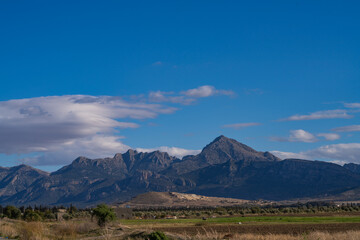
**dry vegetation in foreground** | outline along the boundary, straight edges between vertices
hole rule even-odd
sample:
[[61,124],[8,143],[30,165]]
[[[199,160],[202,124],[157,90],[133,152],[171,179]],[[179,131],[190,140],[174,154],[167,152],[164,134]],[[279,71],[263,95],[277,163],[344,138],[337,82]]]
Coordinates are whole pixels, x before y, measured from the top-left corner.
[[331,234],[326,232],[314,232],[307,234],[300,235],[296,236],[287,234],[269,234],[265,235],[247,234],[221,234],[214,232],[208,232],[205,234],[199,234],[195,236],[178,236],[184,240],[218,240],[224,239],[239,240],[340,240],[338,239],[347,240],[356,240],[360,239],[360,231],[349,231],[347,232]]
[[124,229],[118,228],[113,224],[106,228],[99,228],[95,223],[89,222],[74,222],[76,221],[46,223],[42,222],[28,222],[9,220],[2,220],[0,223],[0,232],[2,237],[6,237],[10,239],[37,240],[58,240],[83,239],[89,240],[112,239],[138,240],[142,239],[155,240],[212,240],[228,239],[239,240],[336,240],[340,239],[347,240],[356,240],[360,239],[360,231],[349,231],[336,233],[320,232],[311,232],[307,234],[298,235],[284,234],[266,234],[262,235],[258,234],[243,234],[221,233],[214,231],[206,231],[195,235],[173,234],[166,234],[164,235],[160,232],[154,232],[157,234],[151,234],[151,232],[146,232],[136,231],[128,228]]
[[[74,207],[62,210],[43,208],[32,209],[28,208],[18,209],[9,205],[5,208],[0,218],[0,238],[31,240],[73,240],[78,239],[87,240],[114,239],[137,240],[145,239],[152,240],[202,240],[209,239],[274,240],[333,240],[337,239],[350,240],[360,239],[360,217],[359,206],[345,205],[340,207],[315,206],[296,206],[292,208],[259,208],[255,207],[243,208],[235,208],[156,210],[133,211],[133,219],[116,220],[114,210],[105,205],[101,204],[93,209],[78,210]],[[268,215],[261,215],[261,210],[266,211]],[[311,211],[304,216],[303,211]],[[241,215],[235,215],[237,210]]]
[[212,239],[257,240],[335,240],[339,239],[350,240],[355,240],[360,239],[360,231],[350,231],[339,233],[315,232],[296,236],[288,234],[267,234],[263,235],[251,234],[234,234],[228,233],[226,234],[213,231],[209,231],[197,234],[192,236],[179,234],[175,235],[169,235],[165,238],[151,238],[148,233],[132,233],[130,229],[123,231],[116,231],[113,226],[103,229],[99,229],[94,223],[88,222],[83,223],[75,222],[61,222],[50,224],[39,222],[30,222],[10,221],[12,222],[2,221],[0,227],[1,236],[13,239],[33,240],[72,239],[125,239],[129,240],[134,239],[150,239],[148,240],[156,239],[163,240],[168,239],[187,240],[200,239],[198,240]]

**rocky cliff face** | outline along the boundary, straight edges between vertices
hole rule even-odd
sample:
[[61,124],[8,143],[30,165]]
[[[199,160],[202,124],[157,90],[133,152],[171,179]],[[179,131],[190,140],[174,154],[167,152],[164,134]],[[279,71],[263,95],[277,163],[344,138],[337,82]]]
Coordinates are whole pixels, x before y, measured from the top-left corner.
[[260,199],[279,200],[309,197],[318,197],[341,193],[360,187],[360,174],[351,167],[342,167],[335,164],[318,161],[309,161],[297,159],[287,159],[282,161],[268,152],[259,152],[235,140],[220,136],[204,148],[198,155],[185,157],[181,160],[159,151],[145,153],[129,150],[123,154],[116,154],[113,158],[95,159],[89,159],[85,157],[79,157],[70,164],[53,173],[49,174],[24,165],[11,168],[0,168],[0,204],[13,204],[17,205],[38,204],[55,205],[72,203],[81,207],[93,205],[100,202],[112,202],[126,200],[139,194],[152,191],[161,192],[169,191],[195,193],[209,196],[228,197],[247,199]]

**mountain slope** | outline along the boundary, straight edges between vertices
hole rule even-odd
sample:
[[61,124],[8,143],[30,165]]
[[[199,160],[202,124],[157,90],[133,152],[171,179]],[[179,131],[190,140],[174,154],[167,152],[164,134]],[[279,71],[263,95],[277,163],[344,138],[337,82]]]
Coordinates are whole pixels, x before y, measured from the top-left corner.
[[173,164],[168,170],[163,173],[168,174],[173,174],[177,175],[186,173],[194,171],[198,169],[213,165],[225,163],[229,161],[235,162],[242,161],[246,162],[259,161],[267,161],[271,162],[280,161],[280,159],[268,152],[258,152],[244,144],[240,143],[233,139],[228,138],[222,135],[221,135],[203,149],[200,154],[193,156],[188,156],[182,159],[182,161]]
[[137,208],[160,207],[190,207],[188,206],[197,207],[205,207],[224,206],[239,205],[243,204],[250,203],[250,201],[238,199],[228,198],[209,197],[200,195],[193,194],[189,194],[173,192],[148,192],[138,195],[127,202],[121,203],[120,207],[121,206],[129,206],[132,208]]
[[[85,157],[79,157],[70,164],[50,174],[35,169],[24,165],[11,168],[0,168],[0,204],[13,204],[17,205],[38,204],[48,205],[75,204],[80,207],[90,206],[102,202],[109,203],[128,200],[136,195],[148,192],[176,192],[200,194],[208,196],[248,199],[260,199],[279,200],[333,196],[343,196],[342,193],[352,193],[360,188],[360,174],[353,165],[340,166],[332,163],[294,159],[281,160],[268,152],[259,152],[235,140],[220,136],[208,145],[197,155],[185,157],[181,160],[171,156],[167,153],[157,151],[149,153],[144,153],[130,150],[122,154],[116,154],[113,158],[95,159],[89,159]],[[357,194],[346,194],[347,198],[355,197]]]
[[239,162],[234,163],[230,161],[224,164],[207,167],[188,174],[188,178],[198,183],[197,187],[190,192],[211,196],[231,197],[247,199],[258,199],[279,200],[319,196],[330,194],[337,194],[342,192],[359,186],[360,176],[338,165],[319,161],[311,161],[296,159],[286,159],[286,160],[275,162],[253,162],[246,164]]

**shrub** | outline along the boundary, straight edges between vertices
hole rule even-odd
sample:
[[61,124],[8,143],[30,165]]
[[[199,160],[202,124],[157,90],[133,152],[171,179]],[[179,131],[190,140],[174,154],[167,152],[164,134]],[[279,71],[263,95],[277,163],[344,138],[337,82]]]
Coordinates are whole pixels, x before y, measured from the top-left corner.
[[19,219],[21,216],[21,211],[17,208],[13,206],[8,206],[6,207],[5,207],[4,211],[4,215],[9,218],[12,219]]
[[101,227],[105,226],[107,222],[114,221],[116,218],[116,216],[112,208],[111,208],[104,204],[100,204],[94,209],[92,215],[96,217],[98,220],[98,225]]
[[147,239],[152,240],[169,240],[169,239],[163,232],[159,231],[157,231],[150,233],[147,237]]
[[42,220],[41,216],[37,213],[29,209],[28,208],[25,212],[23,217],[25,221],[40,221]]

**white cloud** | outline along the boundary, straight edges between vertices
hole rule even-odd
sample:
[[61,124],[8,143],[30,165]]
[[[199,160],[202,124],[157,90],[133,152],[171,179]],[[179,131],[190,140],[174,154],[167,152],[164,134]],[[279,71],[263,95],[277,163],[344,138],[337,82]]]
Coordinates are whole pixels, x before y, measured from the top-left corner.
[[297,129],[299,130],[291,130],[290,133],[289,137],[272,137],[271,139],[275,141],[286,142],[302,142],[311,143],[316,142],[319,140],[312,134],[302,129]]
[[0,102],[0,153],[11,154],[19,154],[32,152],[41,150],[46,152],[54,145],[60,145],[68,141],[96,136],[98,134],[110,134],[122,128],[137,128],[138,124],[131,121],[121,121],[118,119],[139,119],[154,118],[159,114],[171,113],[176,111],[172,108],[156,104],[134,103],[124,101],[120,98],[105,96],[99,97],[80,95],[70,95],[68,96],[59,96],[43,97],[24,99],[5,101]]
[[341,132],[351,132],[360,131],[360,125],[348,125],[350,126],[345,126],[332,129],[332,131]]
[[272,151],[272,153],[282,159],[287,158],[294,158],[309,159],[316,160],[314,159],[327,160],[333,160],[341,162],[349,162],[360,163],[360,143],[343,143],[341,144],[335,144],[322,146],[318,148],[312,150],[296,153],[276,151]]
[[167,152],[170,156],[174,156],[180,158],[181,158],[184,156],[191,155],[195,155],[201,152],[201,150],[191,150],[180,148],[174,147],[160,146],[162,147],[154,148],[136,148],[137,151],[142,152],[152,152],[158,150],[163,152]]
[[317,134],[317,136],[322,137],[324,137],[326,140],[331,141],[340,139],[340,135],[339,134],[331,133],[319,133],[321,134]]
[[47,148],[42,154],[38,154],[34,157],[29,157],[21,159],[20,161],[26,164],[38,166],[47,165],[63,165],[68,164],[78,156],[85,156],[89,158],[97,158],[110,157],[117,153],[123,153],[129,149],[130,147],[126,145],[121,142],[122,137],[117,136],[95,135],[95,136],[70,140],[56,145],[52,145]]
[[282,120],[283,121],[290,121],[309,120],[328,119],[335,119],[339,118],[348,119],[353,118],[353,115],[349,115],[347,110],[339,109],[335,109],[337,110],[316,111],[318,112],[311,113],[307,115],[294,115]]
[[208,97],[219,95],[225,95],[229,96],[234,95],[234,92],[233,92],[229,90],[219,90],[212,86],[206,85],[204,86],[200,86],[196,88],[187,90],[186,91],[182,91],[178,93],[174,92],[156,91],[151,91],[148,96],[148,100],[151,102],[161,103],[162,102],[167,102],[181,104],[186,105],[190,104],[194,102],[199,98],[203,98]]
[[166,102],[177,103],[186,105],[190,104],[196,100],[193,98],[189,98],[186,96],[179,96],[174,94],[176,93],[172,92],[154,91],[153,91],[149,93],[149,101],[151,102],[155,102],[159,103],[162,102]]
[[189,97],[198,98],[200,98],[207,97],[215,95],[233,95],[234,93],[233,91],[225,90],[219,90],[212,86],[206,85],[196,88],[192,89],[190,89],[182,92],[180,93]]
[[318,141],[318,139],[312,134],[304,130],[300,129],[296,130],[291,130],[290,132],[289,141],[296,142],[305,142],[310,143]]
[[247,123],[241,123],[229,124],[221,126],[224,128],[228,128],[239,129],[252,126],[256,126],[261,125],[261,123],[251,122]]
[[[107,96],[74,95],[39,97],[4,101],[0,101],[0,154],[11,154],[36,156],[22,159],[21,161],[33,165],[60,165],[69,163],[80,154],[91,158],[106,157],[111,156],[116,153],[123,152],[131,148],[122,142],[118,132],[125,128],[139,128],[138,120],[155,118],[161,114],[171,114],[178,109],[162,104],[166,102],[188,104],[196,99],[179,93],[157,91],[149,93],[149,97],[141,96],[133,96],[126,100],[120,97]],[[161,151],[166,151],[175,156],[180,156],[199,153],[197,150],[189,150],[172,147],[159,147]],[[211,89],[218,94],[223,94],[222,90]]]
[[308,156],[306,154],[298,153],[289,152],[275,151],[271,151],[272,155],[273,154],[281,159],[288,159],[292,158],[297,159],[308,159]]

